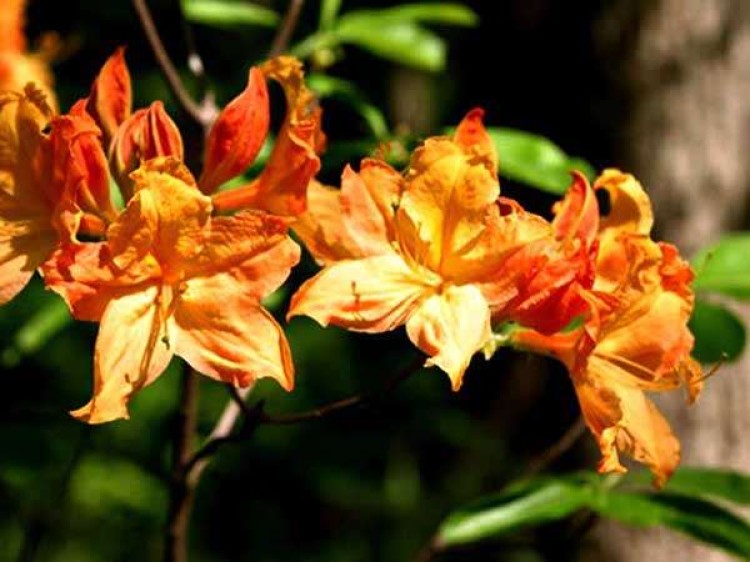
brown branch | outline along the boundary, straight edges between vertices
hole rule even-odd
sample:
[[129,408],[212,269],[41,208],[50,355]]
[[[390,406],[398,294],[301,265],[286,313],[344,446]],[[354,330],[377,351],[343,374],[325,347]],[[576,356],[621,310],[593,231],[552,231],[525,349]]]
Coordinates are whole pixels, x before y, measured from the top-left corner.
[[586,426],[582,416],[578,416],[574,423],[565,431],[559,439],[531,460],[528,465],[526,475],[538,473],[546,469],[574,446],[585,432]]
[[[209,438],[202,447],[197,450],[186,465],[188,472],[198,478],[209,458],[221,447],[226,444],[240,442],[250,439],[259,425],[282,425],[293,424],[318,419],[376,401],[396,387],[402,382],[415,373],[423,366],[424,359],[420,355],[390,378],[386,382],[382,388],[374,392],[360,394],[333,402],[311,410],[294,413],[278,415],[268,415],[264,410],[263,402],[258,403],[252,407],[246,407],[242,395],[236,395],[232,403],[236,408],[236,413],[245,411],[244,424],[241,430],[236,434],[222,433]],[[245,406],[241,408],[238,403]]]
[[185,86],[174,64],[170,58],[161,39],[150,11],[145,0],[132,0],[133,7],[136,11],[147,39],[170,88],[173,94],[186,113],[205,129],[214,121],[216,110],[211,98],[207,98],[211,103],[205,101],[200,104],[195,101]]
[[166,530],[165,553],[164,557],[165,561],[185,561],[187,553],[187,531],[194,498],[195,487],[188,479],[188,464],[191,458],[197,416],[198,388],[198,374],[188,366],[183,372],[180,407],[176,422],[173,458],[173,467],[170,485],[170,503]]
[[279,27],[276,35],[273,40],[271,48],[267,56],[270,58],[277,56],[283,53],[288,49],[291,38],[296,27],[304,4],[304,0],[290,0],[289,6]]

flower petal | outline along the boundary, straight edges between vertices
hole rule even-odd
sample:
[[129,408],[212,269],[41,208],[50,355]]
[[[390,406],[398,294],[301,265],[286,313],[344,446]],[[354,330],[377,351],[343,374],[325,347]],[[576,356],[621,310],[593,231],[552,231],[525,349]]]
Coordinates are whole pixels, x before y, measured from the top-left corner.
[[167,113],[161,101],[155,101],[146,109],[140,109],[122,123],[118,129],[112,141],[112,146],[110,154],[110,167],[114,177],[122,191],[125,201],[129,201],[133,191],[133,181],[129,175],[140,166],[142,162],[159,157],[171,156],[181,161],[184,157],[183,141],[179,130]]
[[591,366],[591,375],[575,383],[576,389],[586,423],[598,441],[603,456],[599,466],[599,472],[626,472],[619,460],[618,452],[622,452],[649,467],[654,475],[654,482],[657,487],[663,487],[680,462],[680,445],[664,417],[640,389],[602,380],[596,366]]
[[372,174],[364,177],[356,173],[351,167],[347,166],[342,175],[342,186],[340,196],[343,220],[343,225],[346,230],[346,236],[356,248],[356,257],[374,256],[393,253],[393,207],[383,209],[373,196],[373,192],[377,193],[379,184],[368,186],[365,181],[365,177],[372,178]]
[[292,226],[295,233],[319,264],[324,265],[339,260],[358,257],[357,249],[354,244],[349,238],[344,226],[340,198],[340,190],[321,184],[313,179],[308,188],[308,202],[307,211],[298,217]]
[[498,163],[498,159],[494,144],[483,124],[484,112],[483,108],[474,108],[468,112],[459,125],[456,130],[453,137],[454,141],[466,149],[475,151],[476,154],[492,163],[492,171],[497,175]]
[[466,152],[462,146],[446,138],[430,138],[415,152],[406,181],[406,187],[402,196],[397,219],[402,248],[415,261],[449,278],[461,275],[461,257],[475,247],[487,224],[487,214],[499,194],[499,184],[492,170],[492,162],[486,158],[479,158]]
[[92,86],[91,92],[86,102],[86,111],[91,114],[98,124],[104,135],[104,146],[108,147],[118,128],[130,115],[132,110],[132,98],[131,79],[125,59],[125,47],[119,47],[108,59],[102,67]]
[[397,254],[342,261],[325,268],[317,275],[303,284],[292,299],[288,317],[303,315],[309,316],[324,326],[331,324],[362,332],[377,333],[391,330],[403,324],[418,305],[419,300],[433,290],[428,280],[414,272]]
[[447,373],[451,381],[453,390],[457,391],[461,386],[464,374],[469,365],[472,356],[484,346],[491,336],[490,315],[489,306],[478,288],[472,285],[452,286],[440,293],[435,294],[426,299],[408,319],[406,327],[409,338],[418,348],[430,356],[425,365],[435,365]]
[[167,333],[165,310],[169,307],[170,295],[156,284],[133,288],[132,292],[112,300],[104,311],[96,344],[94,364],[94,390],[92,400],[85,406],[70,413],[76,418],[92,424],[101,423],[128,417],[127,404],[133,394],[156,379],[166,368],[173,354],[171,347],[171,335]]
[[301,63],[294,58],[282,56],[267,61],[261,68],[266,77],[279,81],[285,91],[287,102],[287,111],[285,121],[278,135],[270,157],[261,175],[246,188],[253,193],[253,207],[271,212],[276,215],[289,216],[299,215],[305,211],[307,186],[320,168],[320,160],[318,156],[325,142],[321,127],[321,110],[313,93],[305,86]]
[[175,352],[201,373],[237,386],[248,386],[261,377],[270,377],[279,382],[284,389],[291,390],[294,385],[294,373],[290,349],[283,331],[276,321],[262,308],[256,296],[246,293],[243,286],[227,274],[204,278],[195,278],[187,281],[178,301],[173,318],[176,335]]
[[199,185],[204,193],[211,193],[224,183],[244,172],[256,158],[268,133],[270,118],[268,93],[263,73],[257,66],[250,69],[246,89],[223,109],[210,131],[205,145],[204,166]]

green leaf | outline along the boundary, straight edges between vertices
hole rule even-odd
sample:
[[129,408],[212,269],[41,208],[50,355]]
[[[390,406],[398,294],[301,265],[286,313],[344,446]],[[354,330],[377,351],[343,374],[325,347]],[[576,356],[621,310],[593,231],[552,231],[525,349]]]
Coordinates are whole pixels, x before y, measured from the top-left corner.
[[252,25],[268,27],[276,27],[281,19],[276,12],[268,8],[248,2],[237,0],[182,0],[183,13],[189,21],[217,27],[233,27],[247,25]]
[[348,13],[341,17],[332,32],[339,42],[353,44],[378,56],[405,65],[427,71],[436,72],[444,69],[446,56],[446,44],[439,36],[409,21],[399,20],[376,11],[358,11]]
[[696,273],[694,288],[698,290],[711,291],[741,299],[746,299],[750,298],[750,236],[747,232],[727,235],[716,244],[698,253],[693,262]]
[[44,305],[26,321],[13,337],[11,344],[0,353],[0,363],[6,367],[12,367],[18,364],[23,357],[29,356],[41,349],[44,344],[63,329],[72,323],[72,318],[65,303],[57,297],[50,296],[49,300],[45,300]]
[[329,30],[333,25],[340,9],[342,0],[322,0],[320,9],[319,28],[322,30]]
[[746,340],[746,330],[741,320],[732,312],[722,305],[710,303],[700,299],[696,302],[689,326],[695,337],[695,347],[692,354],[703,363],[714,363],[723,359],[734,360],[742,353]]
[[720,468],[700,468],[682,467],[677,470],[667,484],[665,491],[692,496],[715,498],[742,505],[750,505],[750,475],[740,473]]
[[666,526],[706,543],[712,544],[729,552],[746,558],[750,557],[750,524],[728,510],[705,499],[664,492],[656,493],[632,493],[617,491],[612,491],[593,497],[590,508],[603,515],[627,524],[642,527],[649,526]]
[[[610,518],[635,526],[666,526],[745,558],[750,556],[750,524],[738,516],[708,499],[693,495],[701,475],[688,473],[676,481],[674,489],[681,489],[692,496],[670,490],[661,492],[613,489],[613,485],[621,481],[583,473],[559,478],[539,478],[517,484],[501,494],[490,497],[451,514],[439,528],[437,543],[445,548],[501,536],[520,529],[561,519],[581,509],[588,509]],[[746,478],[726,475],[709,475],[710,487],[716,497],[727,498],[732,495],[731,487],[737,487],[742,499],[748,494]]]
[[381,17],[389,17],[399,21],[411,21],[425,23],[433,23],[458,26],[472,27],[478,25],[479,19],[476,13],[465,5],[454,3],[427,3],[423,4],[405,4],[377,11]]
[[595,173],[590,164],[579,158],[570,157],[561,149],[546,138],[531,133],[508,128],[487,128],[494,143],[500,159],[500,176],[558,195],[563,194],[571,184],[570,171],[575,170],[582,172],[591,180]]
[[447,547],[475,542],[492,537],[502,535],[517,529],[558,520],[586,506],[586,495],[576,486],[563,481],[542,479],[529,482],[512,488],[506,493],[485,499],[458,510],[449,516],[440,527],[438,532],[439,544]]
[[332,97],[339,99],[349,104],[364,120],[375,138],[383,140],[389,137],[389,129],[384,116],[378,108],[370,103],[356,85],[348,81],[322,74],[312,74],[307,77],[307,83],[321,98]]

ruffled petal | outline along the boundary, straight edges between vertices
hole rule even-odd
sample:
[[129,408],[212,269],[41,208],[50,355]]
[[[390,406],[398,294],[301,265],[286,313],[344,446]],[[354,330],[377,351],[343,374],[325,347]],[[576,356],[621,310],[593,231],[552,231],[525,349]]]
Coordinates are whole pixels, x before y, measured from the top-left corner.
[[416,273],[397,254],[338,262],[325,268],[317,275],[303,284],[292,299],[288,317],[304,315],[311,317],[323,326],[331,324],[362,332],[376,333],[391,330],[405,323],[423,298],[434,290],[429,281]]
[[294,371],[289,346],[283,331],[276,321],[262,308],[257,297],[246,292],[244,286],[230,275],[218,275],[207,278],[194,278],[186,282],[178,300],[173,319],[176,335],[175,352],[201,373],[237,386],[248,386],[261,377],[272,377],[287,391],[294,387]]
[[430,356],[425,365],[430,366],[435,365],[447,373],[451,381],[453,390],[457,391],[461,386],[464,374],[469,365],[472,356],[484,346],[491,337],[490,314],[489,306],[477,286],[452,286],[441,292],[432,295],[423,302],[409,318],[406,324],[407,333],[411,341],[421,350]]
[[594,362],[589,368],[589,375],[577,381],[575,387],[586,423],[596,438],[602,453],[602,459],[599,466],[599,472],[626,472],[625,468],[620,462],[618,453],[623,453],[640,463],[647,465],[654,475],[654,485],[662,487],[678,466],[680,459],[680,445],[664,417],[639,388],[601,381],[601,369],[607,369]]
[[170,305],[171,293],[156,285],[147,285],[112,300],[107,306],[102,317],[96,344],[94,364],[94,388],[92,400],[85,406],[70,413],[76,418],[92,424],[101,423],[128,417],[128,403],[133,394],[156,379],[166,368],[173,354],[171,341],[172,335],[168,333],[165,311]]

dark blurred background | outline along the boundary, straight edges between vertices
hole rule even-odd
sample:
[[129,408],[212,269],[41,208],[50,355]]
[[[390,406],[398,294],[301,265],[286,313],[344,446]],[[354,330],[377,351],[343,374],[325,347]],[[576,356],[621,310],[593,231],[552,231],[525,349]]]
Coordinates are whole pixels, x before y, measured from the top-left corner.
[[[744,2],[681,0],[628,1],[474,0],[467,2],[481,17],[478,28],[435,27],[449,43],[447,70],[433,74],[399,67],[351,46],[329,73],[353,81],[388,116],[391,126],[422,136],[438,133],[476,105],[486,108],[488,124],[515,127],[549,137],[570,154],[583,156],[598,169],[615,164],[640,174],[655,200],[662,233],[694,250],[726,228],[743,226],[748,179],[747,158],[750,105],[747,16]],[[420,552],[451,508],[498,489],[519,475],[578,418],[578,410],[569,380],[558,366],[538,358],[502,351],[489,363],[475,359],[460,393],[452,394],[446,377],[434,370],[424,370],[377,404],[304,425],[260,428],[250,442],[223,448],[202,477],[190,531],[191,559],[412,559]],[[166,508],[172,430],[177,404],[179,363],[133,400],[131,420],[90,428],[70,419],[66,412],[85,403],[90,393],[91,359],[96,327],[80,323],[58,333],[33,354],[20,358],[7,351],[0,369],[0,559],[160,559]],[[29,37],[56,30],[70,54],[54,67],[62,109],[86,94],[100,65],[118,45],[125,44],[134,80],[136,107],[161,97],[185,132],[191,127],[167,90],[129,2],[31,0],[28,29]],[[273,414],[304,409],[380,385],[415,354],[402,331],[376,337],[360,336],[297,318],[287,326],[298,374],[296,390],[290,396],[263,380],[252,394]],[[549,559],[657,557],[672,539],[621,536],[628,532],[610,530],[605,543],[591,522],[571,521],[468,550],[440,554],[438,558]],[[736,436],[747,428],[747,383],[737,379],[712,393],[721,398],[700,407],[704,420],[677,413],[677,427],[691,460],[749,468]],[[195,24],[193,32],[220,104],[242,89],[248,66],[264,58],[274,31],[257,26],[223,30]],[[0,348],[11,347],[14,336],[32,312],[53,298],[35,282],[21,298],[0,310]],[[165,45],[181,65],[187,55],[176,1],[150,1]],[[346,104],[326,101],[324,124],[330,139],[357,139],[366,134],[363,124]],[[201,382],[200,431],[208,433],[229,397],[222,385],[206,380]],[[550,469],[593,467],[597,453],[588,435]],[[553,197],[506,181],[502,189],[539,213],[548,214]],[[295,37],[303,38],[317,23],[318,2],[308,1]],[[345,0],[343,10],[386,6],[394,2]],[[293,273],[292,288],[315,270],[309,258]],[[323,178],[333,183],[341,172],[324,159]],[[287,3],[275,0],[268,5],[283,13]],[[275,312],[283,319],[289,292]],[[686,545],[678,554],[690,558]]]

